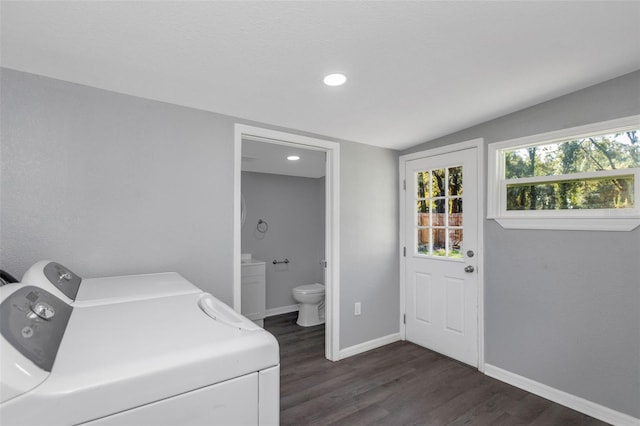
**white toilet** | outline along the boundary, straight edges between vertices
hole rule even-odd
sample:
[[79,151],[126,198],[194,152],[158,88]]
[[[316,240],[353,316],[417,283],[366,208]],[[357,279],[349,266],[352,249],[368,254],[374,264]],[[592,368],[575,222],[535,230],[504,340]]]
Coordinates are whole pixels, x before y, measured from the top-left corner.
[[297,322],[298,325],[306,327],[313,326],[325,323],[325,285],[317,283],[304,285],[295,287],[292,291],[293,297],[300,305]]

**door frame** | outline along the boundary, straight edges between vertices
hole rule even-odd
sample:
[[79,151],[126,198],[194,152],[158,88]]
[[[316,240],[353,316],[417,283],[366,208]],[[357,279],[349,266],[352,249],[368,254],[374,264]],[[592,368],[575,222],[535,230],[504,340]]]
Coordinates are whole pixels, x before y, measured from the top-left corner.
[[325,357],[333,362],[339,360],[340,300],[340,225],[339,221],[340,203],[340,145],[335,142],[284,132],[236,123],[234,130],[234,183],[233,226],[234,231],[233,246],[233,306],[237,313],[241,311],[241,195],[242,143],[243,137],[268,143],[298,147],[313,150],[326,152],[325,187],[325,255],[326,263],[325,286],[325,306],[326,312],[325,335]]
[[478,251],[477,255],[478,269],[477,315],[478,357],[478,370],[484,372],[484,289],[484,231],[485,201],[484,197],[486,177],[484,173],[485,153],[483,137],[471,140],[399,156],[399,238],[401,250],[399,254],[400,274],[400,319],[399,317],[401,339],[406,341],[406,326],[404,320],[404,315],[406,311],[406,258],[403,253],[407,245],[405,229],[406,225],[405,215],[406,211],[405,207],[406,193],[405,187],[406,165],[408,161],[461,151],[467,149],[476,148],[477,156],[478,207],[477,221],[478,237]]

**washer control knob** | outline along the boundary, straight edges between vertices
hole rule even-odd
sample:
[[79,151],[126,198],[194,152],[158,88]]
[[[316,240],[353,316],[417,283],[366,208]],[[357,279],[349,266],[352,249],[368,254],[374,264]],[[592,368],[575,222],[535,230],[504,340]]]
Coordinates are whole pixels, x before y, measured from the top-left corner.
[[44,302],[39,302],[31,307],[31,310],[39,317],[45,320],[49,320],[55,315],[55,311],[52,306]]

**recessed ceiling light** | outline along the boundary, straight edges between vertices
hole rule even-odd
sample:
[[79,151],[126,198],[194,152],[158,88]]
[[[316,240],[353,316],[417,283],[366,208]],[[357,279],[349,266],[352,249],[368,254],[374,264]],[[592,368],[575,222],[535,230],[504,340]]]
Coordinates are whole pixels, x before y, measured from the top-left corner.
[[345,83],[347,79],[345,75],[343,74],[337,73],[333,73],[335,74],[331,74],[324,77],[324,84],[325,84],[329,86],[339,86]]
[[296,155],[291,155],[286,158],[290,161],[296,161],[300,159],[300,157]]

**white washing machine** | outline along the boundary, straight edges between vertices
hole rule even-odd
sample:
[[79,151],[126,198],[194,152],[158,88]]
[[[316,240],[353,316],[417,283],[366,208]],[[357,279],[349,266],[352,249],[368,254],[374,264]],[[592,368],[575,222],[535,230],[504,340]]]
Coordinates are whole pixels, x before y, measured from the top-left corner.
[[36,285],[40,280],[26,274],[23,283],[0,286],[0,385],[0,422],[4,425],[54,425],[77,424],[104,425],[200,425],[204,424],[239,425],[279,424],[279,356],[277,343],[274,337],[209,294],[203,292],[176,274],[158,274],[165,284],[151,289],[154,275],[104,278],[101,284],[116,283],[108,290],[98,285],[89,293],[91,279],[75,282],[75,274],[62,276],[63,287],[78,286],[70,298],[56,286]]

